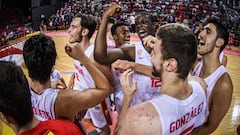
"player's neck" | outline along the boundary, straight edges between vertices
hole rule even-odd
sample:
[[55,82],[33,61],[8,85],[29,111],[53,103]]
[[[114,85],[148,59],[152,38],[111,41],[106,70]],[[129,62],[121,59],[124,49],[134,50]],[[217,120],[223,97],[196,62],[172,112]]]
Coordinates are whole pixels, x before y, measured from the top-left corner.
[[203,65],[201,70],[200,77],[203,77],[204,78],[208,76],[212,73],[221,65],[219,59],[219,55],[218,55],[214,54],[216,55],[211,55],[203,56]]
[[38,125],[40,121],[38,120],[33,116],[33,118],[29,123],[24,126],[20,128],[19,129],[17,132],[17,134],[20,134],[22,132],[27,131],[32,129]]
[[89,39],[85,37],[82,39],[81,45],[84,49],[85,51],[90,45],[90,39]]
[[33,90],[38,93],[40,93],[44,91],[45,89],[50,88],[51,88],[51,82],[49,81],[44,84],[42,84],[38,81],[32,81],[30,85],[32,89]]
[[164,78],[162,81],[161,94],[165,94],[172,97],[182,100],[185,99],[191,95],[192,91],[192,90],[189,84],[188,83],[187,79],[184,80],[179,78],[176,76],[171,78],[171,77]]

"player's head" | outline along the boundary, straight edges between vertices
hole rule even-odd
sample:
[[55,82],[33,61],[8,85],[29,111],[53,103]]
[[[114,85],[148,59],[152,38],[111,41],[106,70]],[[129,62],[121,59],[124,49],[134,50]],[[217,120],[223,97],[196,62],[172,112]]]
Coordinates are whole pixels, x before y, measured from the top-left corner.
[[130,44],[130,31],[127,24],[122,22],[118,22],[118,23],[113,24],[111,28],[111,32],[115,42],[118,48],[120,45],[129,44]]
[[171,23],[173,24],[169,24],[163,25],[158,29],[156,34],[157,38],[157,40],[152,52],[152,61],[154,68],[157,72],[162,73],[164,69],[164,71],[173,71],[177,73],[179,78],[184,79],[187,77],[189,72],[197,58],[197,41],[195,36],[190,29],[182,25],[175,23]]
[[33,119],[33,115],[31,101],[31,97],[28,82],[21,68],[14,63],[5,61],[0,61],[0,110],[1,120],[7,124],[9,127],[12,124],[17,125],[15,126],[21,127],[25,126]]
[[136,18],[136,31],[141,40],[149,35],[153,35],[154,37],[155,33],[155,29],[153,27],[154,19],[152,15],[148,13],[144,12],[141,12]]
[[212,18],[208,18],[205,23],[204,25],[204,29],[200,32],[198,36],[199,40],[198,52],[200,55],[204,55],[212,52],[214,50],[212,49],[220,48],[220,52],[224,49],[228,42],[229,34],[225,26],[216,20],[217,19]]
[[69,33],[70,37],[69,42],[81,42],[83,37],[86,37],[90,39],[94,33],[97,25],[97,23],[95,19],[92,15],[82,14],[77,14],[73,19],[68,30],[66,31]]
[[23,49],[23,55],[26,67],[27,67],[30,78],[35,81],[39,81],[42,84],[47,83],[45,82],[49,81],[51,72],[53,67],[55,64],[56,57],[57,55],[55,45],[55,43],[51,37],[41,34],[40,35],[36,35],[29,38],[25,43]]

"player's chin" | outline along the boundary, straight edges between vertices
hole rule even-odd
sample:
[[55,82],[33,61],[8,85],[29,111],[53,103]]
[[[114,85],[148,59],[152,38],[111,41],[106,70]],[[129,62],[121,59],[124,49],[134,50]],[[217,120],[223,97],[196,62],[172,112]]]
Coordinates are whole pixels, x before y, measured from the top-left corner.
[[70,38],[69,41],[69,43],[73,43],[77,41],[74,39],[74,38]]

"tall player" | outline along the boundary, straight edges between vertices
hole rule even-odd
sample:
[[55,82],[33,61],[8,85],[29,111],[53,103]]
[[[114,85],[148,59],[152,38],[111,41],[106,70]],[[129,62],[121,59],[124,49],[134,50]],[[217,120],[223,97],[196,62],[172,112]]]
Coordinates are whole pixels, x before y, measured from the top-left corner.
[[193,75],[198,76],[204,79],[208,85],[207,92],[208,97],[207,98],[209,106],[209,115],[206,123],[194,131],[195,134],[209,134],[216,130],[221,121],[227,112],[230,106],[232,98],[233,87],[231,79],[225,67],[220,63],[219,56],[225,47],[228,42],[228,37],[229,35],[227,29],[220,23],[214,19],[208,18],[206,21],[203,31],[198,35],[199,39],[198,52],[203,58],[198,63],[193,71]]
[[151,58],[154,70],[159,73],[162,80],[161,95],[155,97],[151,100],[128,108],[132,97],[132,93],[137,89],[136,85],[137,81],[130,79],[133,73],[128,69],[121,77],[121,81],[124,91],[124,105],[119,120],[116,131],[116,134],[127,135],[173,135],[190,134],[194,127],[200,126],[204,121],[207,115],[206,110],[207,110],[206,91],[203,89],[207,87],[205,83],[201,78],[188,79],[188,75],[197,57],[197,41],[194,34],[186,27],[179,24],[167,24],[160,26],[156,34],[157,38],[149,37],[147,39],[147,45],[153,48]]
[[[96,20],[92,16],[84,14],[80,14],[75,16],[70,25],[70,28],[66,31],[68,32],[70,36],[69,41],[71,43],[76,42],[74,43],[78,42],[78,45],[82,47],[86,56],[90,59],[92,63],[104,73],[108,78],[110,80],[113,80],[111,75],[110,68],[106,66],[101,65],[94,61],[93,56],[93,54],[94,44],[89,43],[92,36],[95,31],[97,24]],[[111,124],[111,118],[109,113],[110,109],[110,102],[108,97],[106,100],[105,100],[100,104],[92,108],[89,108],[86,115],[85,114],[85,119],[90,119],[95,127],[96,127],[98,132],[102,134],[106,135],[110,134],[110,129],[108,125],[109,124]],[[74,84],[74,80],[76,80],[76,89],[81,91],[84,89],[96,87],[90,73],[88,71],[82,64],[81,62],[77,61],[74,62],[75,72],[70,79],[69,86],[71,88],[73,88]],[[112,81],[112,83],[108,82],[111,84],[114,84]]]
[[[107,10],[106,10],[102,18],[101,24],[96,38],[95,43],[94,56],[95,60],[102,64],[111,64],[118,59],[127,60],[141,64],[149,66],[152,66],[150,59],[150,48],[142,44],[142,40],[145,37],[149,35],[154,35],[155,31],[152,27],[153,23],[153,19],[151,15],[144,13],[140,14],[136,19],[136,30],[141,40],[140,42],[138,42],[134,45],[123,45],[120,47],[109,50],[107,50],[106,34],[107,28],[107,20],[112,17],[118,12],[120,11],[120,7],[117,5],[113,5]],[[154,96],[159,95],[159,88],[161,84],[160,80],[157,80],[153,78],[140,74],[136,73],[135,75],[139,82],[138,85],[139,85],[137,91],[134,96],[131,104],[133,105],[152,99]],[[117,87],[116,89],[115,96],[117,106],[116,107],[117,111],[120,112],[123,101],[123,92],[121,87]],[[122,71],[117,71],[113,73],[118,77],[121,75]]]

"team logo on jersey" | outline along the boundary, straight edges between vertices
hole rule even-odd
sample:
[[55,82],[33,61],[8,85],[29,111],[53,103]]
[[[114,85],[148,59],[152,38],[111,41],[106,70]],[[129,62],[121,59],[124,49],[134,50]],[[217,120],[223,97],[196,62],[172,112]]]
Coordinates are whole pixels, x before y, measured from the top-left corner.
[[54,135],[54,133],[50,130],[49,129],[42,135]]

